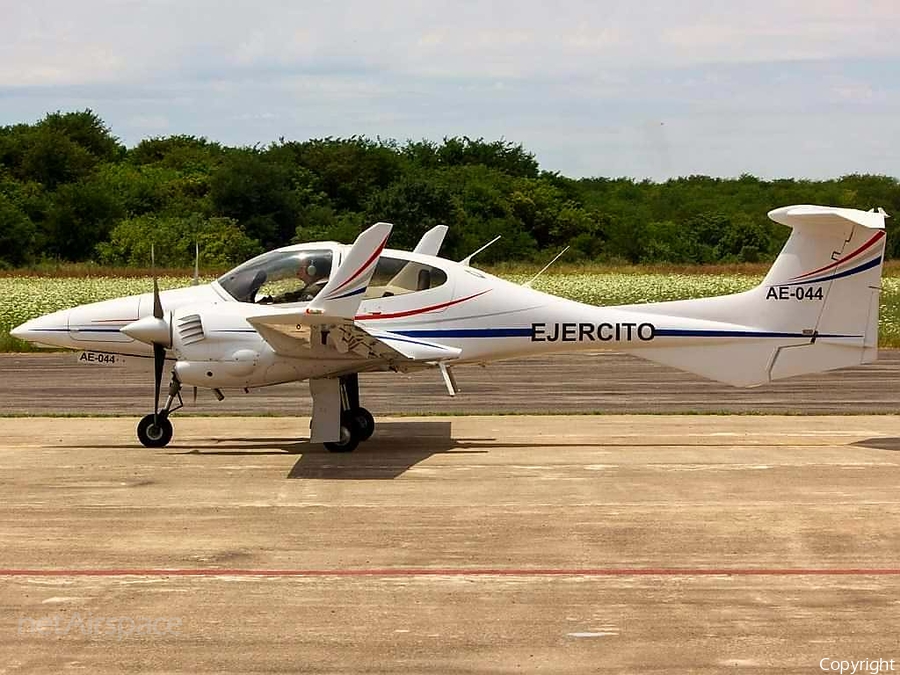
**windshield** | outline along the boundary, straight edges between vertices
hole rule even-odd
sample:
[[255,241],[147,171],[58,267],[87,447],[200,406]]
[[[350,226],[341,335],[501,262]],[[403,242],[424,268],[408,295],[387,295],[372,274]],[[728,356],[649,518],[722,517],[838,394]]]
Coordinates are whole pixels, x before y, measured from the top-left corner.
[[311,301],[325,285],[331,273],[333,254],[328,248],[320,250],[273,251],[257,257],[241,265],[219,278],[218,282],[232,297],[241,302],[264,304],[278,304]]

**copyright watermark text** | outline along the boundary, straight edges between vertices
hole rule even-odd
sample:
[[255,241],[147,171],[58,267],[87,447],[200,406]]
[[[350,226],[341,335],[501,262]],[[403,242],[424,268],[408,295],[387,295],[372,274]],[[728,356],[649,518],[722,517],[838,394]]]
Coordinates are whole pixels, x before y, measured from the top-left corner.
[[875,675],[886,673],[895,672],[895,659],[865,659],[857,660],[837,659],[826,657],[820,660],[819,665],[820,671],[854,675],[858,674]]
[[19,617],[17,627],[17,631],[20,636],[31,635],[46,637],[75,635],[91,638],[114,638],[120,641],[126,638],[146,636],[159,637],[179,635],[182,624],[181,617],[135,617],[128,616],[110,617],[102,617],[90,615],[83,616],[75,611],[71,616],[66,617],[60,614],[54,614],[36,618],[30,617]]

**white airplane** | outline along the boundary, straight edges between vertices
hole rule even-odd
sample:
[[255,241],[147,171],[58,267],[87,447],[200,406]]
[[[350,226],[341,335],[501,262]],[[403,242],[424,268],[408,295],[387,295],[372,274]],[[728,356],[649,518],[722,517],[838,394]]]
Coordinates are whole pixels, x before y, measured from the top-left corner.
[[[84,305],[31,320],[13,330],[11,335],[37,344],[85,350],[91,359],[115,360],[118,355],[153,356],[155,363],[155,410],[139,421],[137,436],[146,447],[164,447],[174,434],[170,414],[182,406],[181,386],[211,388],[221,400],[223,388],[247,389],[309,379],[313,405],[310,440],[335,451],[350,451],[373,434],[376,422],[359,401],[358,372],[439,369],[451,396],[457,392],[453,366],[552,352],[607,349],[622,351],[735,386],[753,386],[782,378],[871,362],[877,358],[879,291],[885,240],[885,212],[802,205],[772,210],[768,217],[794,230],[761,285],[747,292],[711,298],[611,307],[591,306],[547,294],[497,278],[470,265],[472,255],[457,263],[437,256],[447,227],[439,226],[428,232],[413,252],[385,249],[392,225],[379,222],[361,233],[352,246],[331,242],[306,243],[277,249],[253,258],[211,283],[159,293],[155,278],[152,293]],[[165,404],[159,408],[161,377],[170,351],[175,361]]]

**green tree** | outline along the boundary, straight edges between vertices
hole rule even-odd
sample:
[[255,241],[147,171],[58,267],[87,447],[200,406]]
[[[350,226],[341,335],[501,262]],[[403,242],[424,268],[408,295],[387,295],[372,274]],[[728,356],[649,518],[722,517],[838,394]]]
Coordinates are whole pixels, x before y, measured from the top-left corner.
[[124,162],[106,164],[99,168],[92,181],[108,194],[117,196],[124,212],[130,215],[167,212],[171,203],[176,199],[182,175],[177,170],[153,165],[136,165]]
[[521,145],[503,140],[489,142],[481,138],[473,140],[467,137],[445,137],[442,144],[438,145],[428,141],[408,142],[401,151],[407,159],[426,169],[461,166],[481,166],[496,170],[513,177],[538,178],[538,164],[533,154],[526,151]]
[[261,246],[242,231],[234,220],[223,218],[206,218],[195,214],[187,217],[162,217],[147,215],[124,219],[115,226],[108,241],[99,243],[96,251],[100,261],[105,264],[146,266],[150,262],[152,245],[157,263],[162,266],[185,267],[193,265],[195,254],[195,243],[199,245],[201,263],[217,267],[239,263],[263,251]]
[[45,243],[44,253],[63,260],[76,261],[88,259],[98,243],[106,239],[113,225],[124,213],[119,200],[96,183],[88,182],[80,182],[61,186],[55,193],[46,220],[41,224]]
[[17,173],[22,180],[30,180],[42,183],[50,190],[54,190],[60,185],[74,182],[87,178],[97,163],[97,159],[86,149],[72,140],[61,131],[50,128],[37,128],[28,137]]
[[235,219],[249,236],[267,247],[281,246],[287,243],[295,233],[299,208],[294,190],[294,173],[291,168],[268,158],[259,151],[245,148],[228,154],[210,179],[210,196],[215,214]]
[[[576,180],[541,170],[533,154],[517,143],[460,137],[406,142],[359,137],[280,141],[265,148],[228,148],[199,136],[171,136],[146,139],[126,151],[101,118],[90,110],[51,113],[34,123],[0,127],[0,184],[5,222],[0,220],[0,255],[7,265],[47,255],[82,261],[94,254],[120,224],[119,239],[129,232],[144,233],[147,222],[180,233],[191,223],[203,221],[203,236],[222,226],[222,240],[231,241],[236,226],[246,240],[268,247],[317,239],[352,240],[362,228],[378,219],[395,223],[392,245],[410,247],[428,227],[441,221],[451,227],[443,251],[450,257],[463,257],[498,233],[504,236],[480,260],[545,257],[551,251],[569,243],[576,258],[665,262],[750,261],[774,257],[788,235],[788,229],[770,222],[765,214],[774,207],[798,203],[829,204],[865,209],[882,206],[890,213],[900,212],[900,184],[896,177],[855,174],[823,181],[788,179],[764,180],[746,173],[735,179],[691,175],[657,183],[647,180],[595,177]],[[900,255],[897,218],[888,221],[888,256]],[[118,244],[106,252],[120,260],[138,260]],[[244,244],[231,243],[227,250],[239,251]]]
[[220,164],[226,152],[220,144],[211,142],[204,138],[185,135],[174,135],[166,137],[155,137],[142,140],[132,149],[127,152],[127,158],[131,163],[139,165],[151,164],[188,173],[209,173]]
[[423,176],[401,178],[384,190],[372,194],[366,206],[366,220],[370,222],[385,221],[391,222],[394,226],[391,237],[391,245],[400,248],[412,248],[426,231],[436,225],[457,222],[453,194],[439,181],[429,180]]
[[269,149],[268,154],[284,162],[303,167],[315,178],[315,190],[324,194],[337,211],[363,211],[366,203],[373,193],[386,188],[402,174],[403,162],[394,144],[387,144],[359,137],[352,137],[347,139],[324,138],[300,143],[283,143]]
[[80,146],[98,160],[103,161],[114,161],[122,156],[125,150],[102,119],[89,109],[81,111],[63,113],[59,111],[47,114],[36,126],[37,130],[47,129],[65,136],[70,140]]
[[37,229],[32,221],[12,199],[0,192],[0,267],[11,267],[24,265],[32,259],[37,241]]

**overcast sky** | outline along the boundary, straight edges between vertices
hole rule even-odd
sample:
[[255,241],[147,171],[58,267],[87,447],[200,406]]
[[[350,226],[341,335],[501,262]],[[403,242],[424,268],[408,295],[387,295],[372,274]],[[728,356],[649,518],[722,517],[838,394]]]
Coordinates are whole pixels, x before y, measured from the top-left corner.
[[274,140],[360,134],[405,140],[460,135],[515,141],[535,153],[542,168],[573,176],[627,176],[658,179],[698,173],[729,177],[748,172],[764,177],[831,177],[856,172],[900,174],[900,0],[666,0],[447,1],[127,0],[0,0],[0,125],[37,120],[48,111],[92,108],[129,147],[149,136],[192,133],[231,145],[266,144]]

